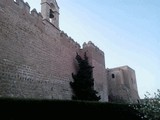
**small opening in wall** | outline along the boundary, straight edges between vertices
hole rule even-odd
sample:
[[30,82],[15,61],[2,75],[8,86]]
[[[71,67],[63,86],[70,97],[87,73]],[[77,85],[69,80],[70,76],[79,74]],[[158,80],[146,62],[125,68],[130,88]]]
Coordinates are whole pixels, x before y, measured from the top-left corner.
[[112,74],[112,78],[115,78],[115,76],[116,75]]
[[52,20],[53,19],[49,18],[49,22],[52,22]]
[[54,13],[50,8],[50,15],[49,16],[50,18],[54,18]]

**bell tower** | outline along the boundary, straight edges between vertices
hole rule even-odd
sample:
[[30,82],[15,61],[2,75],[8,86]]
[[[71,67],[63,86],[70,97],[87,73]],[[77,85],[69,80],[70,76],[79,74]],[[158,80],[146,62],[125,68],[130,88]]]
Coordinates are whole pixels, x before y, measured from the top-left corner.
[[41,11],[43,18],[44,19],[50,21],[53,25],[59,29],[59,7],[56,1],[57,0],[41,0]]

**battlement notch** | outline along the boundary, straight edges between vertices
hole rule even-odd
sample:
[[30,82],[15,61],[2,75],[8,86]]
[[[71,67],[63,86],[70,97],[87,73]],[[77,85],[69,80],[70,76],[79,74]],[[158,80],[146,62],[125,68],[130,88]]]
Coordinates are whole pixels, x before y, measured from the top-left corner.
[[103,51],[98,48],[100,47],[98,47],[91,41],[90,40],[87,44],[86,41],[83,45],[83,49],[87,48],[91,48],[94,49],[95,52],[101,55],[104,55],[104,52]]
[[36,9],[34,9],[31,11],[31,15],[38,18],[39,15]]
[[69,46],[76,47],[74,48],[80,49],[80,47],[81,49],[80,44],[78,44],[78,43],[74,41],[74,39],[69,36],[65,33],[63,32],[65,31],[61,31],[60,34],[61,37],[64,43],[65,43]]
[[25,7],[26,12],[29,13],[30,13],[30,7],[27,1],[24,5]]

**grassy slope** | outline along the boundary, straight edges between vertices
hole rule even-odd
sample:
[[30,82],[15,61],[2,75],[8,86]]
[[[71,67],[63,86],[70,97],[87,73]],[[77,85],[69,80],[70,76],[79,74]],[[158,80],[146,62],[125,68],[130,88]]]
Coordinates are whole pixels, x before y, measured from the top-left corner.
[[[115,119],[120,120],[140,120],[136,115],[136,111],[132,110],[134,109],[129,108],[127,104],[123,104],[103,103],[91,102],[71,101],[65,101],[53,100],[55,101],[47,100],[32,100],[12,99],[7,99],[1,98],[0,101],[0,110],[1,115],[4,115],[5,119],[3,120],[13,119],[15,120],[20,119],[24,120],[25,119],[29,119],[27,120],[42,118],[45,120],[51,120],[57,117],[61,118],[65,117],[65,119],[71,118],[78,119],[78,118],[85,119],[86,117],[93,118],[97,117],[100,118],[104,117],[105,119],[106,120],[111,120]],[[74,113],[76,117],[73,116]]]

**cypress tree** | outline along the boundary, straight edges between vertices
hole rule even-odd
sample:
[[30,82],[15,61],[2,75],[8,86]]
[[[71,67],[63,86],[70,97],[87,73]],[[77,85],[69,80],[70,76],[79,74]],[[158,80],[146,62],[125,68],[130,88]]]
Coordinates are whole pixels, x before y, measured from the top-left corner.
[[84,57],[84,59],[82,59],[80,55],[77,54],[76,57],[76,59],[78,63],[79,68],[77,74],[73,74],[72,72],[72,77],[74,81],[69,83],[71,84],[70,85],[72,89],[73,93],[72,99],[75,100],[80,100],[95,101],[99,101],[101,97],[96,95],[98,92],[94,90],[94,86],[93,69],[94,67],[90,65],[89,66],[88,58],[85,52]]

